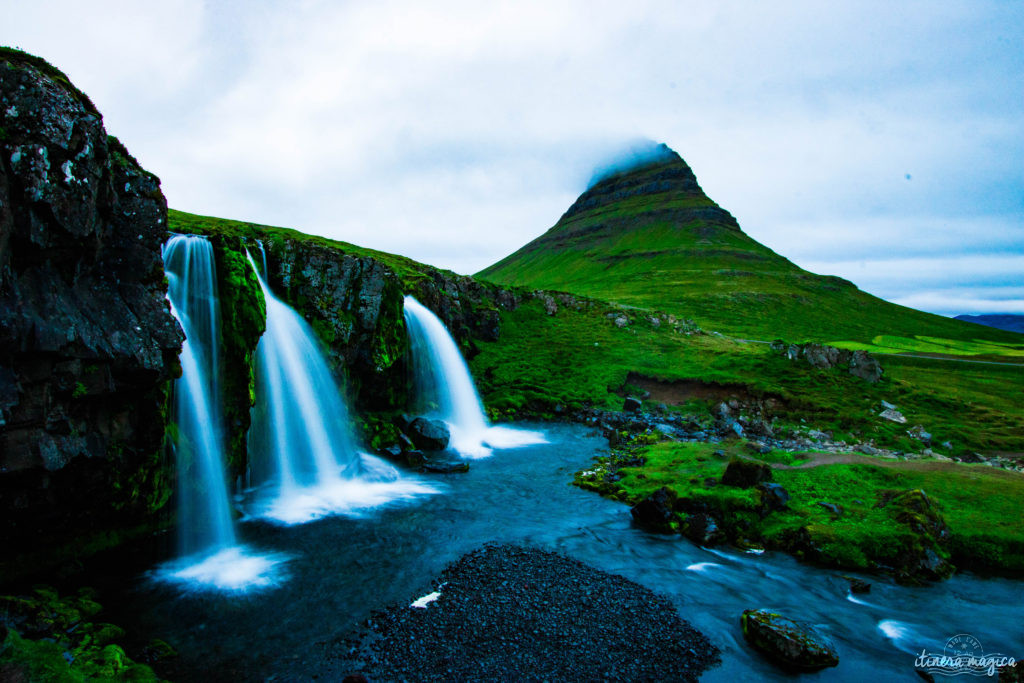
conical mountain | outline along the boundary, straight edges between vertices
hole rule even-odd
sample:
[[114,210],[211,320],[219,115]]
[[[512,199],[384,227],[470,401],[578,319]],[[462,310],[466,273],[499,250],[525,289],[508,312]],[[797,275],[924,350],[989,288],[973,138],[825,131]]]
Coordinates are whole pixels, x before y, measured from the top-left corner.
[[479,278],[503,284],[572,292],[631,306],[654,309],[690,318],[705,328],[732,335],[763,339],[869,341],[877,335],[928,336],[959,339],[1014,339],[954,320],[892,304],[863,292],[845,279],[808,272],[746,235],[732,215],[706,196],[683,158],[663,144],[631,166],[598,179],[584,192],[552,228],[514,253],[477,274]]

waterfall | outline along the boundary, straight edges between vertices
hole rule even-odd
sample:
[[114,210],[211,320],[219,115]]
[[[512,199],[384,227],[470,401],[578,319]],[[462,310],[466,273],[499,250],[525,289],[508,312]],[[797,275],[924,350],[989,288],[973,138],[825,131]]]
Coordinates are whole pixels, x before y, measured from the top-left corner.
[[440,319],[413,297],[407,295],[404,300],[404,317],[409,332],[411,363],[413,369],[415,408],[428,412],[447,423],[451,435],[449,447],[464,457],[473,458],[487,457],[496,448],[509,448],[547,442],[541,433],[490,425],[484,413],[483,406],[469,370],[455,342]]
[[175,235],[164,245],[163,258],[168,279],[168,292],[172,313],[178,320],[185,334],[180,360],[183,375],[173,385],[172,421],[177,427],[175,450],[178,475],[178,532],[180,555],[185,556],[221,550],[236,543],[225,477],[224,434],[219,387],[218,350],[220,343],[220,316],[213,249],[207,238],[189,235]]
[[410,477],[402,477],[395,468],[381,459],[359,451],[348,428],[351,422],[345,402],[336,385],[312,328],[296,311],[275,296],[250,254],[249,260],[256,274],[266,302],[266,330],[257,347],[256,404],[249,434],[249,450],[262,483],[262,490],[251,511],[256,516],[287,524],[300,523],[331,514],[352,513],[390,501],[436,490]]
[[180,356],[182,376],[173,383],[173,402],[171,408],[172,437],[177,469],[179,559],[164,566],[157,574],[157,579],[186,585],[190,589],[212,588],[234,591],[273,585],[276,581],[274,567],[285,559],[280,556],[256,556],[238,545],[228,495],[224,448],[225,436],[219,380],[220,313],[213,245],[204,237],[191,235],[173,235],[164,246],[162,255],[168,280],[168,297],[172,313],[181,325],[185,338]]

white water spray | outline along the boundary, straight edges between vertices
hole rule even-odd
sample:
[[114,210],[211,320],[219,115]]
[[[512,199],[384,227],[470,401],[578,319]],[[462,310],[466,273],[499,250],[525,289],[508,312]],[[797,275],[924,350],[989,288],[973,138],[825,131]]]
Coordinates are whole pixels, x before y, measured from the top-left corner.
[[289,306],[275,296],[250,254],[249,260],[256,274],[266,302],[266,330],[257,347],[257,401],[249,434],[249,451],[254,462],[264,468],[258,475],[264,484],[251,514],[286,524],[300,523],[332,514],[351,514],[395,500],[436,491],[414,478],[400,476],[398,470],[381,459],[359,451],[349,430],[349,413],[310,325]]
[[414,390],[419,408],[428,410],[447,423],[451,434],[449,447],[464,457],[479,458],[490,455],[493,449],[510,448],[547,442],[542,433],[489,425],[469,370],[453,339],[439,318],[410,295],[404,298],[404,314],[411,341],[411,360],[415,376]]

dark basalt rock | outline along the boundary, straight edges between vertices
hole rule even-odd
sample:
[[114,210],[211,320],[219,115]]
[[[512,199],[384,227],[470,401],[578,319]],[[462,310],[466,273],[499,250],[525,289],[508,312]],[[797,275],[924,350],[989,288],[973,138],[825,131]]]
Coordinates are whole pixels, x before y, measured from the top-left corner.
[[836,649],[830,638],[813,625],[796,621],[766,609],[744,611],[741,620],[744,637],[753,647],[784,667],[804,671],[811,671],[838,665],[839,659]]
[[788,503],[790,499],[790,495],[786,489],[778,483],[762,482],[756,486],[760,492],[762,505],[769,511],[780,511],[788,508]]
[[418,417],[411,422],[408,429],[410,438],[419,449],[430,451],[440,451],[445,449],[449,443],[450,433],[444,422],[424,417]]
[[871,584],[859,578],[844,575],[843,578],[848,581],[851,593],[861,594],[870,592]]
[[424,458],[421,467],[422,471],[442,474],[461,473],[468,472],[470,468],[470,464],[466,461],[458,458],[450,457],[445,457],[439,454],[432,454]]
[[676,494],[666,487],[662,487],[654,492],[631,508],[631,512],[633,519],[638,525],[650,530],[665,533],[672,533],[670,524],[675,518],[673,508],[676,498]]
[[831,502],[819,501],[817,505],[825,509],[836,519],[842,516],[844,512],[842,506]]
[[[65,549],[65,543],[88,543],[95,533],[146,521],[168,501],[173,477],[162,459],[164,412],[168,383],[178,371],[177,359],[183,336],[167,305],[161,246],[166,237],[167,211],[158,178],[142,169],[115,138],[108,137],[96,108],[55,69],[39,59],[6,48],[0,52],[0,282],[0,546],[6,548],[0,573],[35,569],[16,559],[23,549],[43,554]],[[38,538],[48,538],[47,548],[40,548]]]
[[721,479],[723,485],[732,486],[740,488],[749,488],[772,479],[771,468],[766,464],[752,461],[741,458],[733,457],[730,461]]
[[687,516],[683,526],[684,535],[692,541],[703,546],[712,546],[726,540],[724,535],[715,519],[707,513],[698,513]]
[[625,399],[623,409],[625,412],[638,413],[642,406],[642,401],[638,398],[630,396]]

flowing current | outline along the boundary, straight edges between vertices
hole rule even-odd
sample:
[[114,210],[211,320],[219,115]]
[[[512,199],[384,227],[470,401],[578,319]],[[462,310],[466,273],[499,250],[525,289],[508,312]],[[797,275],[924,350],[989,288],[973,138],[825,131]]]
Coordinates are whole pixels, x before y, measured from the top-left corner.
[[440,319],[411,295],[404,298],[404,316],[410,339],[411,364],[414,374],[415,409],[431,414],[442,420],[448,425],[451,437],[449,447],[466,458],[479,458],[489,456],[495,448],[511,448],[546,442],[543,433],[490,425],[484,413],[483,406],[467,366],[455,342]]
[[250,255],[250,262],[257,276],[266,304],[266,330],[257,347],[256,403],[249,435],[249,450],[260,486],[249,509],[253,516],[285,524],[297,524],[333,514],[351,514],[392,501],[436,491],[412,476],[404,476],[384,460],[359,451],[351,434],[349,413],[312,328],[296,311],[275,296]]
[[182,375],[173,385],[171,441],[177,463],[178,534],[179,558],[156,571],[156,578],[192,588],[243,589],[272,582],[271,573],[279,558],[255,556],[238,545],[227,490],[223,424],[219,376],[220,313],[215,262],[212,245],[204,236],[175,235],[164,245],[163,258],[168,279],[168,298],[173,312],[186,336],[180,356]]

